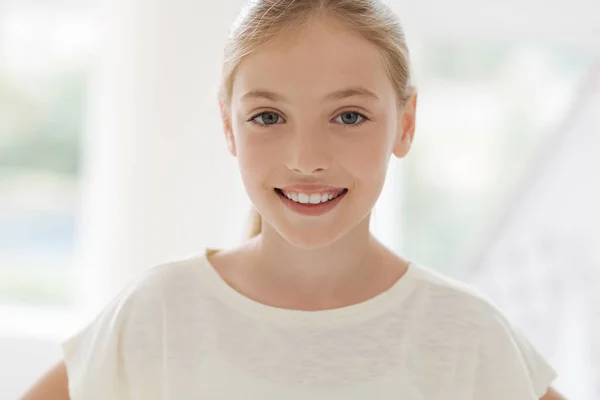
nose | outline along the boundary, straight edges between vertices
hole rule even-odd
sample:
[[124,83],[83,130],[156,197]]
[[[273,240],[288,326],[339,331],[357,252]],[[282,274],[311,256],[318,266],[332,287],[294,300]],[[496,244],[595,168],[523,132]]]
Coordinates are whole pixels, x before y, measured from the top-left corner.
[[331,165],[331,155],[327,132],[319,129],[313,129],[302,132],[295,132],[292,139],[289,144],[287,164],[288,169],[304,174],[317,174],[325,171],[329,169]]

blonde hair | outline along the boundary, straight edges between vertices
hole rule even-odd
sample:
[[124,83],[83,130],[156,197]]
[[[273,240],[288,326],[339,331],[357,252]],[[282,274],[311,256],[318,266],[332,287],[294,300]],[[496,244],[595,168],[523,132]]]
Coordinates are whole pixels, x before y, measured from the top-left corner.
[[[360,35],[380,49],[387,72],[396,92],[399,106],[403,106],[415,91],[411,79],[411,71],[408,50],[403,29],[396,14],[380,0],[251,0],[241,11],[233,25],[225,48],[221,82],[219,92],[220,101],[228,107],[230,103],[233,83],[236,70],[245,57],[255,52],[262,45],[270,41],[281,33],[306,26],[315,17],[329,17],[341,22],[344,27]],[[261,233],[262,221],[259,213],[252,207],[248,221],[245,237],[251,238]]]

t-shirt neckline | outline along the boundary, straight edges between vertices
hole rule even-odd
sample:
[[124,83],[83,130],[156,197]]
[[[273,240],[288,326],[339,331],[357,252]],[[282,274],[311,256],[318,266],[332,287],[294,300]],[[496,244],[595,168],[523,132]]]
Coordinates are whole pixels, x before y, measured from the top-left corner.
[[202,265],[205,281],[213,290],[217,297],[231,308],[236,310],[247,316],[267,322],[271,322],[281,325],[292,325],[296,324],[309,325],[317,325],[324,324],[331,325],[341,323],[356,322],[374,317],[394,306],[399,307],[404,299],[411,293],[418,281],[417,276],[421,267],[410,260],[407,271],[387,290],[361,302],[337,308],[318,310],[305,310],[282,308],[269,305],[250,298],[235,289],[219,274],[210,261],[208,257],[220,249],[206,248],[202,254]]

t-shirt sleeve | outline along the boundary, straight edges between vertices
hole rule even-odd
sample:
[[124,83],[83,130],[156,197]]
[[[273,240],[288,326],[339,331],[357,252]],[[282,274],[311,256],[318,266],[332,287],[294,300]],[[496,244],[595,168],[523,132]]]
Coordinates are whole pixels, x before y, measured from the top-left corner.
[[514,326],[510,322],[500,311],[489,316],[484,326],[480,343],[478,364],[476,370],[475,398],[491,400],[537,400],[544,396],[557,374],[553,368],[523,334],[521,330]]
[[141,274],[123,289],[83,328],[61,343],[63,358],[67,369],[69,392],[71,400],[123,400],[127,398],[128,387],[127,376],[131,366],[127,364],[127,357],[131,358],[130,344],[135,338],[131,337],[138,333],[132,329],[132,320],[136,323],[139,317],[142,300],[152,294],[147,294],[148,278],[147,274]]

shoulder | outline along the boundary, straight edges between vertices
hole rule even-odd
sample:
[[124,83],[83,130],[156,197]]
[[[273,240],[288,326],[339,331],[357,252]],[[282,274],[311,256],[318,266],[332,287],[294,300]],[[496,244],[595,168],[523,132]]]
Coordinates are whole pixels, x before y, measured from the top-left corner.
[[198,287],[202,282],[203,261],[201,255],[159,264],[148,268],[138,273],[125,285],[112,295],[108,301],[92,317],[71,339],[67,340],[67,347],[73,342],[77,342],[88,331],[101,329],[108,333],[121,333],[126,325],[134,325],[145,317],[156,319],[157,312],[163,308],[161,303],[171,298],[184,295],[187,291],[199,292]]
[[190,290],[197,292],[198,288],[203,282],[202,276],[205,269],[205,257],[202,255],[196,255],[156,265],[138,274],[127,286],[121,294],[133,300],[141,301],[149,299],[156,299],[158,294],[164,298],[176,295],[180,295]]
[[210,296],[210,291],[206,288],[205,269],[206,258],[201,255],[172,261],[154,266],[142,272],[111,301],[119,306],[109,304],[97,318],[99,324],[101,319],[107,317],[115,321],[121,322],[114,333],[119,335],[125,347],[131,351],[145,343],[150,346],[157,341],[157,334],[165,329],[177,329],[192,320],[200,320],[205,314],[205,306]]
[[472,323],[474,329],[482,329],[496,318],[500,318],[504,315],[494,302],[485,294],[474,286],[468,284],[457,279],[449,277],[423,265],[411,263],[412,276],[419,284],[420,290],[416,293],[427,306],[426,309],[435,314],[440,314],[460,320],[467,320]]
[[114,295],[83,327],[61,343],[62,352],[69,378],[69,388],[72,398],[84,398],[86,393],[97,393],[97,397],[89,398],[120,398],[122,392],[127,385],[127,376],[144,375],[146,370],[145,365],[155,359],[160,359],[163,350],[159,344],[164,342],[165,325],[177,324],[184,325],[191,307],[185,307],[185,302],[196,300],[190,296],[202,295],[201,280],[202,257],[191,257],[186,259],[153,266],[140,273]]
[[[556,372],[524,334],[489,297],[473,286],[445,276],[422,266],[417,265],[414,274],[421,283],[424,308],[428,310],[432,321],[438,320],[438,329],[444,328],[447,337],[458,334],[462,340],[469,340],[472,350],[476,398],[497,399],[538,399],[542,397],[551,383],[556,377]],[[455,327],[454,331],[446,327]]]
[[99,322],[102,318],[111,318],[113,323],[126,318],[130,318],[140,314],[145,314],[150,308],[155,307],[161,302],[167,299],[190,290],[197,291],[198,287],[202,282],[203,261],[201,256],[195,256],[162,263],[151,266],[137,273],[124,285],[111,294],[109,298],[93,316],[87,327]]
[[414,273],[417,279],[421,281],[421,292],[431,312],[439,313],[451,317],[458,321],[470,321],[472,328],[477,330],[479,339],[482,343],[486,342],[503,341],[507,344],[514,344],[521,345],[524,340],[523,333],[507,316],[505,312],[488,296],[474,286],[442,274],[417,264]]

